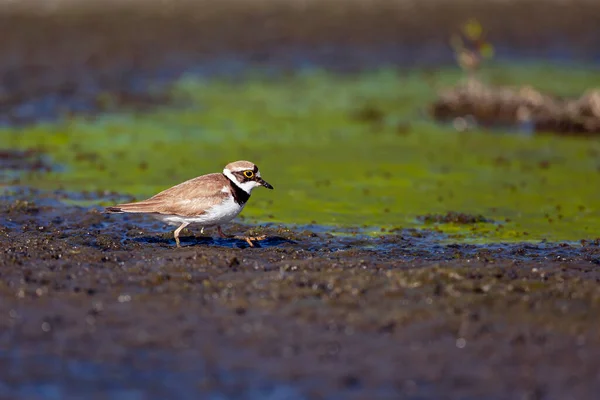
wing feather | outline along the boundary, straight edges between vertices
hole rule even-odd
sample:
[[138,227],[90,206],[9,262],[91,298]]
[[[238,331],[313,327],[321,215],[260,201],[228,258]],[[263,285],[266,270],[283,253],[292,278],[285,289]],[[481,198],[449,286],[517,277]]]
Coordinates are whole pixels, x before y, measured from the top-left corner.
[[217,174],[210,174],[191,179],[161,192],[146,200],[130,203],[121,204],[105,209],[109,212],[142,213],[153,213],[186,216],[197,216],[205,213],[207,209],[224,201],[230,195],[222,190],[224,187],[228,187],[229,181],[224,175],[216,173]]

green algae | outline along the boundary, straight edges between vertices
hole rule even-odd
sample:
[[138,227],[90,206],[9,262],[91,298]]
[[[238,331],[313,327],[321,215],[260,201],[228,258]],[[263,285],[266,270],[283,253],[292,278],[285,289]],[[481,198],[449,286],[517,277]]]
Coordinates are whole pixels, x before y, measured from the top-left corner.
[[[0,135],[0,148],[36,149],[50,155],[59,168],[51,172],[24,174],[19,183],[45,189],[58,188],[77,191],[112,191],[144,198],[186,179],[220,169],[231,160],[248,159],[259,164],[263,177],[275,186],[275,191],[256,190],[243,215],[252,221],[348,227],[367,226],[376,235],[383,229],[432,227],[448,234],[451,241],[578,240],[598,237],[600,218],[597,206],[600,177],[600,143],[594,139],[540,135],[532,137],[509,132],[455,132],[451,127],[436,125],[426,117],[426,108],[440,88],[456,83],[461,77],[459,70],[400,71],[385,69],[343,76],[317,71],[268,76],[258,73],[239,79],[219,79],[183,78],[174,86],[172,96],[187,105],[182,108],[160,108],[151,113],[123,113],[87,118],[71,118],[58,123],[44,123],[21,129],[4,128]],[[527,84],[562,95],[577,95],[594,84],[593,70],[529,66],[519,67],[500,66],[486,70],[482,78],[496,84]],[[417,217],[452,212],[480,215],[495,222],[466,224],[444,223],[426,224]]]

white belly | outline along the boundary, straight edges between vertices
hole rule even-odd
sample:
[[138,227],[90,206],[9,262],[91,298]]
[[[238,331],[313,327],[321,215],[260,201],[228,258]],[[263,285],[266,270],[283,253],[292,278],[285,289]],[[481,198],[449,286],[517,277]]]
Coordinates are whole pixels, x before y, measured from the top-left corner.
[[179,225],[184,222],[198,224],[204,227],[226,224],[235,218],[244,208],[245,204],[240,206],[239,204],[235,202],[234,198],[231,196],[221,203],[210,208],[203,214],[199,216],[189,217],[174,215],[169,215],[163,214],[159,215],[155,215],[155,217],[171,225]]

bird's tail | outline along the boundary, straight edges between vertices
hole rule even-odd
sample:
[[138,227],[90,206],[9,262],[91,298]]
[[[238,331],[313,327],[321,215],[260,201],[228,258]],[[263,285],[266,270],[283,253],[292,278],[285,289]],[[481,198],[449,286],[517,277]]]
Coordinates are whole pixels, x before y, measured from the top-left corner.
[[105,208],[105,212],[110,213],[153,213],[161,211],[157,207],[157,201],[149,199],[143,201],[131,203],[119,204],[115,206]]

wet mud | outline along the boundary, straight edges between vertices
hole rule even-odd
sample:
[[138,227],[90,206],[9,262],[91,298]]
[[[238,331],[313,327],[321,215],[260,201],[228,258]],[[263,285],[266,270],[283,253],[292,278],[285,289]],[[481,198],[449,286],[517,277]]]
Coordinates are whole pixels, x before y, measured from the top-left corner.
[[[68,205],[87,196],[12,188],[2,197],[0,233],[0,362],[1,367],[0,395],[8,397],[67,398],[97,390],[114,398],[163,398],[168,393],[178,398],[335,399],[363,398],[592,399],[600,388],[600,346],[597,316],[600,311],[600,245],[596,242],[475,245],[448,243],[442,234],[426,230],[402,230],[379,237],[307,227],[231,225],[227,233],[264,233],[269,238],[253,249],[243,241],[217,239],[193,230],[182,232],[182,248],[176,249],[169,228],[149,218],[102,214],[99,208]],[[124,200],[113,194],[104,194],[106,202]]]

